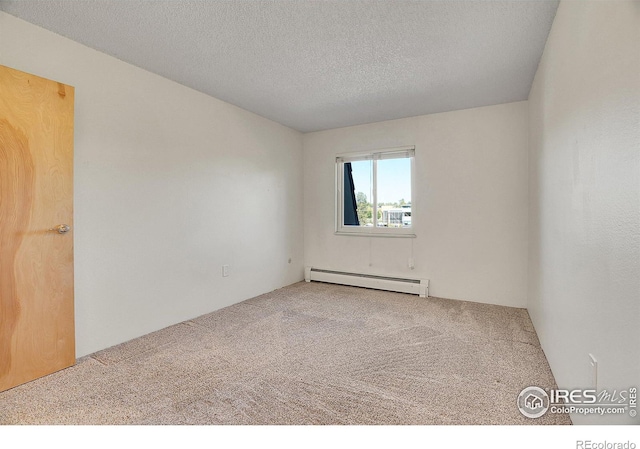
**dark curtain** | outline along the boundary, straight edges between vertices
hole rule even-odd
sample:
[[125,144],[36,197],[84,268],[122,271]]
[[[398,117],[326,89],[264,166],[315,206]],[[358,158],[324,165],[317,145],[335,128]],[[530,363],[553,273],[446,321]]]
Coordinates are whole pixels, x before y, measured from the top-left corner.
[[344,225],[352,225],[359,226],[359,221],[357,213],[357,204],[355,192],[355,188],[352,173],[352,168],[351,163],[344,163],[344,181],[343,196],[344,194],[343,203],[344,207],[343,214]]

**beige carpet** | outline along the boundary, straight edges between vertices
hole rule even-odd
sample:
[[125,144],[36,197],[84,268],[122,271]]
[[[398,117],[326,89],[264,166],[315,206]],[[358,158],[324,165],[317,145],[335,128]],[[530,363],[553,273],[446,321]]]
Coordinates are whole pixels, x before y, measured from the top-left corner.
[[571,424],[566,415],[550,415],[534,420],[522,417],[516,407],[517,394],[526,386],[555,387],[555,383],[526,310],[511,308],[324,284],[301,282],[85,357],[73,367],[0,394],[0,424],[516,424]]

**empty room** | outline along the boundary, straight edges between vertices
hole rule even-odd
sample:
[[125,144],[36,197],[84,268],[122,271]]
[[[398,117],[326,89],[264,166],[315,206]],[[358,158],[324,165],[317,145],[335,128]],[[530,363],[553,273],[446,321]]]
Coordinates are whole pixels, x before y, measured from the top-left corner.
[[0,1],[0,425],[17,425],[431,425],[638,425],[636,392],[640,384],[640,12],[640,1],[385,1],[379,0],[71,1]]

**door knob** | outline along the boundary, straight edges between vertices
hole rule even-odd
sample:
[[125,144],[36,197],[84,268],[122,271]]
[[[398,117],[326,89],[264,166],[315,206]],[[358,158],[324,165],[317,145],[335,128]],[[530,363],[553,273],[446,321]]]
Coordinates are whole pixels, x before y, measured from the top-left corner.
[[62,224],[58,225],[53,228],[49,229],[49,231],[55,231],[60,234],[64,234],[68,232],[71,229],[69,225],[65,224]]

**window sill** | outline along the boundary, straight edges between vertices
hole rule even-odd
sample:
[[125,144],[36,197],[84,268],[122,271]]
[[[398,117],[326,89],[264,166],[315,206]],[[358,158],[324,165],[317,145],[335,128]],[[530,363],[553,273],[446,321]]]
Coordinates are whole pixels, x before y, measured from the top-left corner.
[[416,234],[408,233],[392,233],[370,232],[355,232],[335,231],[333,235],[344,236],[369,237],[397,238],[417,238]]

